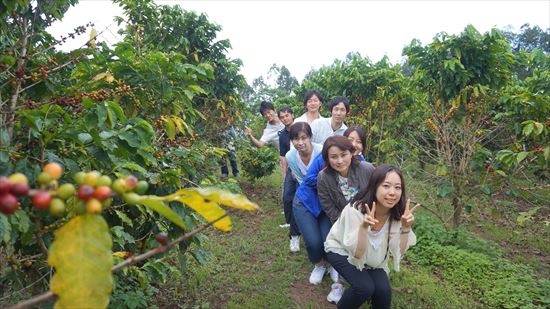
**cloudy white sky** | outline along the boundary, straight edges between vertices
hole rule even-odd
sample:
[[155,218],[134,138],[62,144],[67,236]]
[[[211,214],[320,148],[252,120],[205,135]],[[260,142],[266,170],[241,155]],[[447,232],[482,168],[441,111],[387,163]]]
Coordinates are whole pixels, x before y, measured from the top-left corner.
[[[336,59],[342,59],[350,52],[358,52],[376,62],[386,54],[393,63],[400,63],[402,48],[416,38],[424,44],[431,42],[434,35],[442,31],[452,34],[459,34],[467,24],[472,24],[482,33],[494,27],[501,28],[508,26],[517,31],[525,22],[546,29],[550,27],[550,0],[528,1],[321,1],[236,1],[232,0],[218,1],[195,1],[155,1],[159,4],[180,5],[185,9],[206,13],[211,21],[221,25],[223,29],[219,34],[220,39],[229,39],[233,47],[229,52],[230,58],[240,58],[244,63],[242,73],[250,83],[255,78],[266,73],[272,64],[285,65],[299,81],[312,69],[331,64]],[[109,1],[95,0],[80,0],[79,4],[69,10],[62,21],[52,25],[48,31],[57,37],[67,33],[77,26],[93,21],[98,32],[111,27],[102,33],[101,39],[113,44],[119,39],[112,17],[122,15],[121,9]],[[64,50],[79,47],[89,36],[85,35],[65,45]]]

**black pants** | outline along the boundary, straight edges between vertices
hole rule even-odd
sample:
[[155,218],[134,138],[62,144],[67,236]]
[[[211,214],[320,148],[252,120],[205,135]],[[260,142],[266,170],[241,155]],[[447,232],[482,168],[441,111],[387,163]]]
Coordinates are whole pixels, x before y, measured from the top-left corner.
[[358,308],[368,300],[372,298],[372,309],[385,308],[390,308],[391,300],[391,288],[388,276],[384,270],[380,268],[374,269],[364,269],[360,271],[354,266],[347,261],[347,256],[344,256],[330,252],[327,255],[327,260],[352,287],[345,289],[342,297],[337,304],[337,308],[341,308],[345,309],[352,308]]
[[297,236],[301,234],[294,218],[293,209],[293,201],[298,184],[296,180],[292,177],[290,168],[287,168],[287,170],[283,185],[283,207],[285,218],[286,223],[290,224],[289,236]]
[[228,158],[231,166],[232,172],[234,176],[238,176],[239,175],[239,171],[237,166],[236,157],[235,151],[231,150],[228,150],[228,153],[222,157],[220,162],[221,166],[221,172],[223,176],[228,176],[229,174],[228,168],[227,165],[227,160]]

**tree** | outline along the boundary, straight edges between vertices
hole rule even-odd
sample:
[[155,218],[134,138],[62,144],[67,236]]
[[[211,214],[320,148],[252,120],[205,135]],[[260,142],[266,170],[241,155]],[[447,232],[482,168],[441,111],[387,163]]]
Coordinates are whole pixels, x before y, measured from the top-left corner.
[[491,119],[492,112],[498,106],[497,99],[504,87],[509,83],[514,59],[506,40],[500,31],[494,30],[482,35],[472,26],[467,26],[460,35],[438,34],[432,43],[422,46],[415,40],[403,50],[408,57],[410,65],[414,67],[414,82],[418,88],[426,93],[425,101],[420,102],[424,112],[424,117],[427,130],[415,136],[425,141],[415,143],[419,149],[438,164],[435,176],[438,181],[438,194],[443,197],[449,196],[453,209],[451,216],[454,228],[461,224],[462,210],[467,203],[468,195],[465,189],[472,181],[472,172],[469,163],[477,149],[491,140],[489,133],[499,129]]

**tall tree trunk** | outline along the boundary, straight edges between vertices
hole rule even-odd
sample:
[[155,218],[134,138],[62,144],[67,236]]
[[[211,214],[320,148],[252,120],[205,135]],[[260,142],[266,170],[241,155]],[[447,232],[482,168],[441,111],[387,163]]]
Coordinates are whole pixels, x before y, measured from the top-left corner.
[[460,226],[463,207],[462,198],[461,200],[462,194],[462,184],[458,182],[456,183],[455,184],[455,192],[453,193],[452,202],[451,202],[453,210],[453,228],[456,229]]

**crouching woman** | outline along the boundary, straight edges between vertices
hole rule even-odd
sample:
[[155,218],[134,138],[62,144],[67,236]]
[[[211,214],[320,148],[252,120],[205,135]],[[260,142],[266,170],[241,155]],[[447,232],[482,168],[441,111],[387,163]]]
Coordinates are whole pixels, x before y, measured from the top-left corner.
[[368,300],[372,300],[372,308],[390,308],[391,300],[391,289],[388,276],[389,272],[389,260],[392,255],[394,271],[399,271],[399,264],[402,256],[408,248],[416,243],[416,238],[411,228],[414,220],[413,213],[420,204],[409,210],[409,202],[406,198],[405,185],[401,171],[398,168],[385,164],[376,168],[373,172],[366,188],[357,194],[349,205],[345,206],[340,216],[331,229],[324,244],[328,261],[351,286],[344,291],[343,295],[337,304],[337,308],[358,308]]

